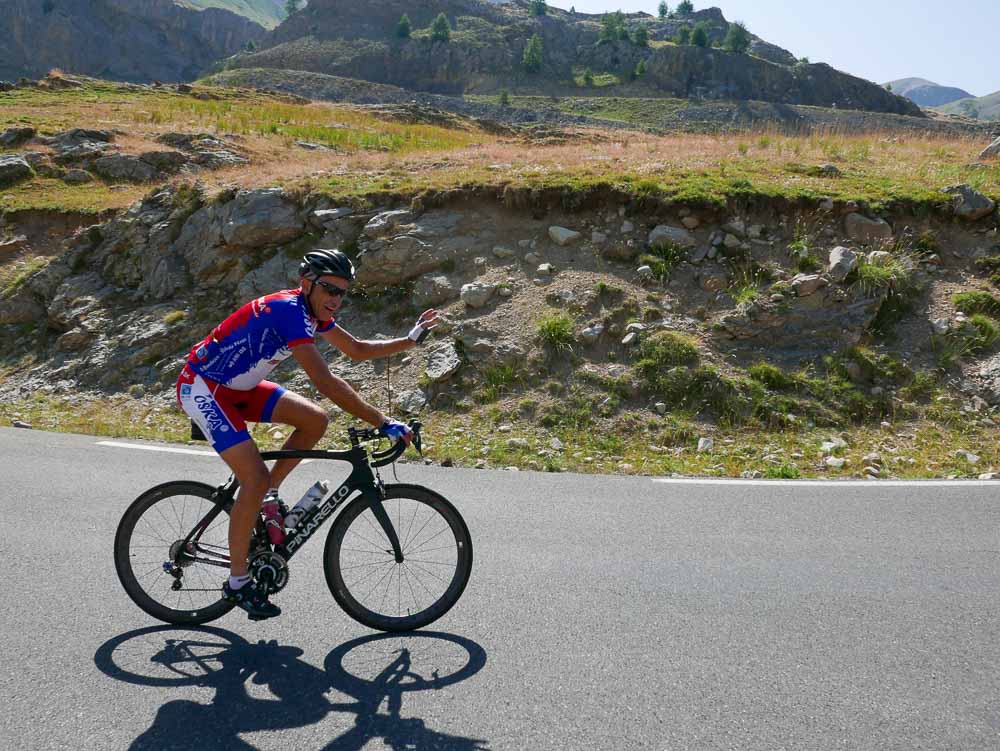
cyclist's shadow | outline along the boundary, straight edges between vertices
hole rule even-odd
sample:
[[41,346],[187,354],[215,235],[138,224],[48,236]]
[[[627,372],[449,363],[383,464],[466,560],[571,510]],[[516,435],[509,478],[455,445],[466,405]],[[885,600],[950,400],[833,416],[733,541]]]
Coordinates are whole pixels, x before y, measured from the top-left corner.
[[[254,750],[239,734],[285,730],[319,723],[331,712],[354,714],[354,726],[324,746],[324,751],[360,750],[371,740],[380,737],[389,748],[402,750],[483,751],[486,741],[433,731],[421,719],[400,717],[404,692],[441,688],[468,678],[485,665],[485,653],[475,642],[449,634],[420,632],[404,635],[382,634],[359,638],[338,647],[327,656],[322,670],[300,659],[303,650],[271,641],[250,644],[234,633],[215,628],[182,629],[155,627],[122,634],[101,646],[94,658],[99,669],[117,679],[149,686],[194,686],[214,688],[215,694],[209,705],[186,699],[173,700],[161,706],[151,727],[130,744],[133,751],[162,751],[206,746],[222,750]],[[426,644],[444,646],[449,652],[466,651],[461,669],[448,668],[445,676],[434,666],[427,678],[413,671],[412,652]],[[356,701],[332,704],[326,694],[333,689]],[[266,686],[273,698],[254,698],[249,685]],[[344,668],[345,657],[353,664],[355,675]],[[384,702],[388,712],[378,712]]]

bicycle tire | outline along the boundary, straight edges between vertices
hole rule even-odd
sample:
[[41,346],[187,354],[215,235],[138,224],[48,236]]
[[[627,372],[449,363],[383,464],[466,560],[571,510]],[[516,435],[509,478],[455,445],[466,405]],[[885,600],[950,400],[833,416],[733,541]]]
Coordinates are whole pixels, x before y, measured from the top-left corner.
[[[363,496],[351,501],[336,519],[327,538],[324,554],[324,570],[329,588],[338,605],[354,620],[373,629],[390,632],[409,631],[423,627],[439,619],[455,605],[463,593],[471,574],[473,555],[472,541],[466,524],[456,508],[440,494],[422,486],[395,484],[385,486],[384,506],[396,526],[404,556],[403,564],[396,563],[389,543],[370,510],[368,501]],[[425,587],[430,597],[418,596],[412,582],[430,566],[448,567],[453,554],[454,570],[450,578],[436,577],[445,585],[438,596]],[[377,609],[360,600],[361,582],[370,577],[380,583],[389,580]],[[381,612],[393,582],[393,575],[397,585],[396,614]],[[342,557],[356,551],[364,563],[346,567],[342,565]],[[367,573],[359,572],[361,578],[346,582],[343,571],[356,568],[372,569]],[[412,558],[418,550],[420,555],[429,555],[432,550],[441,561]],[[409,501],[405,514],[401,511],[403,501]],[[405,580],[410,598],[402,593]],[[430,603],[423,607],[420,599],[428,599]],[[432,549],[425,546],[439,538]],[[364,548],[351,548],[353,544],[363,544]],[[449,541],[454,542],[454,550],[450,550]],[[412,568],[405,571],[408,559]],[[345,539],[353,540],[345,547]],[[394,510],[392,501],[398,501]]]
[[[182,589],[178,594],[169,588],[174,578],[162,570],[162,563],[170,560],[170,545],[178,539],[182,540],[193,527],[215,504],[211,498],[214,488],[206,484],[188,481],[175,481],[156,486],[139,496],[124,513],[117,529],[114,546],[114,556],[117,575],[127,594],[143,611],[157,619],[175,625],[200,625],[216,619],[232,610],[235,606],[221,598],[221,582],[225,574],[222,567],[189,565],[184,571],[193,570],[198,566],[201,582],[215,582],[218,595],[213,597],[211,588],[198,589],[207,604],[200,606],[196,605],[190,591]],[[184,511],[179,514],[171,507],[171,515],[160,509],[160,515],[171,528],[171,535],[166,537],[139,532],[146,539],[141,546],[136,543],[136,526],[158,505],[181,497],[185,498]],[[138,574],[134,567],[140,549],[152,551],[143,555],[150,556],[142,562],[147,571]],[[170,599],[181,604],[186,593],[191,607],[177,608],[160,601]],[[216,535],[225,534],[229,525],[214,521],[212,527]],[[191,515],[187,514],[187,499],[194,499]],[[156,567],[148,569],[154,562],[159,564],[161,576],[156,576]],[[218,572],[218,577],[212,580],[207,573],[210,568],[213,576]],[[228,508],[223,512],[228,521]]]

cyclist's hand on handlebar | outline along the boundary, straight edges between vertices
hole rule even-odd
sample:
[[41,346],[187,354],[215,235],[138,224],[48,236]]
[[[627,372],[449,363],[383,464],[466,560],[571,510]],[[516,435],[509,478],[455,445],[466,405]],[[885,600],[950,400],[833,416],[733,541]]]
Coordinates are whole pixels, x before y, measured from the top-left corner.
[[413,438],[413,431],[409,426],[401,422],[391,419],[387,419],[380,428],[380,432],[395,443],[402,440],[408,447]]

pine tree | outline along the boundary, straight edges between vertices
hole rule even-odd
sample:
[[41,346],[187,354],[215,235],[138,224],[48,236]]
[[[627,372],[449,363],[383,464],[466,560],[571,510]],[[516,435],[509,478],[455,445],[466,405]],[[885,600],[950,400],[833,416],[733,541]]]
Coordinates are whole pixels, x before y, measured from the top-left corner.
[[630,41],[630,36],[625,24],[624,16],[621,10],[617,10],[614,17],[617,31],[617,39],[621,41]]
[[691,42],[691,28],[686,25],[680,27],[677,32],[675,38],[676,43],[680,45],[689,45]]
[[530,39],[524,50],[522,60],[522,64],[526,71],[533,73],[537,72],[541,69],[543,57],[543,47],[541,37],[536,33]]
[[745,25],[738,21],[730,24],[723,45],[726,50],[735,53],[746,53],[750,48],[752,41],[750,33]]
[[680,16],[690,16],[694,11],[694,4],[688,0],[682,0],[676,8],[676,13]]
[[410,39],[412,28],[411,22],[407,14],[404,13],[397,24],[395,30],[395,37],[402,39]]
[[708,26],[703,22],[699,22],[694,28],[691,34],[691,43],[698,47],[705,48],[709,46]]
[[290,16],[297,12],[300,8],[301,0],[286,0],[285,6],[285,10],[286,16]]
[[447,18],[442,11],[434,20],[431,27],[431,40],[434,41],[448,42],[450,39],[451,27]]
[[646,72],[646,65],[645,60],[640,60],[637,64],[635,70],[635,77],[640,78],[644,76]]
[[509,93],[506,89],[502,89],[499,96],[499,105],[502,107],[510,107],[510,98]]
[[658,7],[658,15],[661,20],[663,20],[667,18],[669,14],[669,7],[665,0],[661,0]]
[[583,78],[583,82],[586,87],[593,87],[594,83],[594,79],[592,71],[588,68],[584,70]]
[[648,29],[643,25],[636,27],[631,40],[636,47],[648,47]]
[[538,17],[546,15],[548,11],[547,5],[545,0],[531,0],[530,7],[531,13],[533,16]]

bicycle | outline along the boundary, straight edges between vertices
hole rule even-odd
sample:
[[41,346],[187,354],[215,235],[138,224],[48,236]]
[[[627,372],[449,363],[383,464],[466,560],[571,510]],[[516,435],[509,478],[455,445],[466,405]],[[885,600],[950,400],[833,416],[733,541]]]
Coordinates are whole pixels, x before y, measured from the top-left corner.
[[[270,544],[260,515],[250,542],[249,571],[254,580],[265,585],[270,595],[281,591],[289,582],[288,562],[329,518],[336,516],[326,540],[323,563],[327,584],[338,605],[355,621],[380,631],[409,631],[432,623],[449,611],[461,597],[471,573],[473,550],[468,527],[458,511],[446,498],[426,487],[409,484],[384,484],[377,470],[396,461],[407,448],[401,440],[385,451],[371,451],[364,445],[384,438],[378,430],[349,428],[350,449],[281,450],[262,452],[263,460],[290,458],[346,461],[353,467],[347,479],[306,513],[279,546]],[[140,608],[155,618],[176,625],[202,625],[227,614],[235,605],[223,599],[220,585],[210,583],[214,568],[229,570],[228,517],[239,485],[234,475],[218,487],[194,481],[174,481],[155,486],[138,497],[124,513],[115,535],[114,552],[116,571],[125,591]],[[411,421],[415,447],[420,450],[420,422]]]

